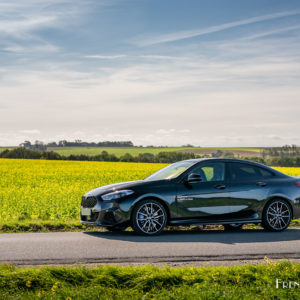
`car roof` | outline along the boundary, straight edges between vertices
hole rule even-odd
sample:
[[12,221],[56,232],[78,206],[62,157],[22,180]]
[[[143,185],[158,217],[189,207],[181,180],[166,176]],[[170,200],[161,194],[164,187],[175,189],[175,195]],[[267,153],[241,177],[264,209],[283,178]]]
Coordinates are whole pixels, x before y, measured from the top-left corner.
[[213,158],[205,158],[189,159],[185,161],[194,161],[195,163],[195,164],[206,161],[213,161],[228,162],[232,162],[245,163],[253,165],[267,169],[274,173],[287,176],[287,175],[278,171],[263,164],[256,162],[248,160],[243,159],[229,158],[217,158],[211,157]]

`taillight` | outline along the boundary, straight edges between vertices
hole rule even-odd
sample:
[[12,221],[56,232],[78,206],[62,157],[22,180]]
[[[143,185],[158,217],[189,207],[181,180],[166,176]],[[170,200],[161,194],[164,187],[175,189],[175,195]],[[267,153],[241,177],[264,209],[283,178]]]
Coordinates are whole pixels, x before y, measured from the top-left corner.
[[295,185],[298,187],[300,187],[300,182],[295,182]]

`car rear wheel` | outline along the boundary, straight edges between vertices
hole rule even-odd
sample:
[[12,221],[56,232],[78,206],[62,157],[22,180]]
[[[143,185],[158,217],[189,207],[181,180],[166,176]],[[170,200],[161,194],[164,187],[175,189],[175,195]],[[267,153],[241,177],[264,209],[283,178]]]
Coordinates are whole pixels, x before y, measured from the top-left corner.
[[167,221],[167,216],[166,211],[163,205],[159,202],[153,199],[145,200],[138,203],[134,209],[132,215],[132,227],[135,232],[142,235],[157,235],[161,233],[166,225]]
[[262,226],[263,226],[265,230],[270,231],[279,232],[285,230],[289,225],[291,221],[292,217],[292,212],[290,207],[288,203],[285,201],[281,199],[274,199],[274,200],[268,203],[265,208],[263,213]]
[[225,224],[223,225],[225,230],[228,231],[238,231],[242,229],[243,225],[244,224],[235,223],[231,223],[233,224]]

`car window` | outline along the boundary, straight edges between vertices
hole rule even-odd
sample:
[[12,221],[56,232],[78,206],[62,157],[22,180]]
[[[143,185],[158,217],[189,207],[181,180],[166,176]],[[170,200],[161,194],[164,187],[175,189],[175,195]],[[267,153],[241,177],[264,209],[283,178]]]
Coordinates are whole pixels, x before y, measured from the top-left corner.
[[231,176],[232,180],[247,180],[263,178],[267,178],[273,176],[273,173],[269,171],[259,167],[253,166],[249,164],[237,163],[231,163]]
[[255,169],[253,166],[246,164],[236,163],[232,163],[231,166],[231,176],[232,180],[241,180],[254,179],[259,177],[259,174],[257,174]]
[[186,161],[182,161],[174,163],[154,173],[146,178],[144,179],[150,181],[154,180],[169,179],[177,177],[189,168],[194,164],[197,162],[192,160],[188,161],[189,160]]
[[260,173],[263,178],[269,178],[275,176],[275,174],[268,170],[262,168],[258,168]]
[[207,164],[206,164],[199,167],[195,170],[191,172],[194,173],[196,173],[200,175],[202,179],[201,183],[202,182],[217,181],[223,181],[225,177],[225,163],[219,162],[215,162]]

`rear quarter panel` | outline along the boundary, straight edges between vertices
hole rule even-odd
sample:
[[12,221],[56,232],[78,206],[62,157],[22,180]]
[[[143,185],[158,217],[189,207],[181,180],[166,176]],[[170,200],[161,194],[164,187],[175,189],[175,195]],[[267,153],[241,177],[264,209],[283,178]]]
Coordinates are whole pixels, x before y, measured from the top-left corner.
[[263,202],[261,207],[260,208],[260,215],[262,215],[263,209],[268,201],[273,199],[276,198],[281,198],[289,202],[293,210],[293,218],[299,218],[300,216],[300,188],[298,187],[294,184],[294,180],[290,178],[279,178],[277,179],[272,179],[268,181],[269,194],[267,199]]

